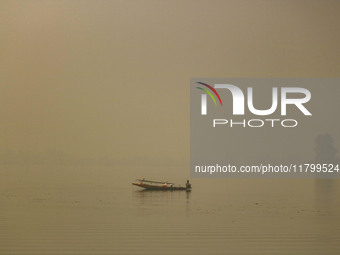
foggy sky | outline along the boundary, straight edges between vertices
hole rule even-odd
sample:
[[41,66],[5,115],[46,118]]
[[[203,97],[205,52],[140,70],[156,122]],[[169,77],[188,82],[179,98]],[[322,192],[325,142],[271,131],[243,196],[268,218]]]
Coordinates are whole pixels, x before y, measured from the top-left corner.
[[[25,158],[57,162],[62,158],[71,158],[73,162],[92,160],[102,161],[159,162],[188,165],[189,155],[189,85],[191,77],[338,77],[340,69],[339,61],[340,27],[339,17],[340,5],[339,1],[0,1],[0,153],[2,161],[11,157],[16,161]],[[335,148],[339,142],[334,141]]]

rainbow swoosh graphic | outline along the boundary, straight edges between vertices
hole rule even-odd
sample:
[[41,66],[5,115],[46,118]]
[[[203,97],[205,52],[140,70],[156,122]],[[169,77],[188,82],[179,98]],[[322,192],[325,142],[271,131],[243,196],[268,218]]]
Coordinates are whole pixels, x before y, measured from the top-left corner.
[[[210,89],[217,97],[219,101],[221,106],[223,105],[220,97],[216,90],[211,86],[205,83],[201,82],[197,82],[197,83],[202,85]],[[214,97],[210,91],[204,88],[198,87],[195,88],[202,90],[208,94],[213,100],[216,106],[216,101]]]

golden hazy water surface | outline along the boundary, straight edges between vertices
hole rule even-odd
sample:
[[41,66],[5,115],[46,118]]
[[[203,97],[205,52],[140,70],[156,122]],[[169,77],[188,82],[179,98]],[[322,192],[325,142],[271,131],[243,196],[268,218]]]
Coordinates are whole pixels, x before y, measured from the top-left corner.
[[[113,170],[124,172],[118,180],[110,167],[95,168],[83,167],[77,170],[73,167],[62,167],[70,174],[66,177],[57,173],[61,167],[37,167],[26,169],[15,169],[11,167],[6,176],[21,183],[20,187],[9,187],[2,179],[0,193],[1,204],[0,225],[0,254],[164,254],[335,254],[340,250],[340,225],[339,181],[331,180],[246,180],[192,180],[193,188],[192,192],[178,191],[144,191],[131,185],[132,173],[137,170],[151,175],[157,174],[158,168],[149,169],[121,168]],[[32,177],[27,176],[26,170],[33,172],[47,171],[44,182],[37,184]],[[79,179],[78,174],[80,170],[86,178]],[[20,180],[21,176],[26,176],[25,180]],[[54,182],[50,182],[49,178],[55,178]],[[167,168],[168,173],[174,168]]]

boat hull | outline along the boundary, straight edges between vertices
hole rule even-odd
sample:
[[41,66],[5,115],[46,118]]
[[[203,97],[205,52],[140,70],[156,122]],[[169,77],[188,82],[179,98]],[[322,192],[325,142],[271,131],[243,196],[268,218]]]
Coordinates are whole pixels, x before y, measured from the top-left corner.
[[133,183],[131,184],[145,189],[152,190],[190,190],[190,188],[182,187],[174,187],[176,186],[170,187],[158,186],[154,185],[146,184]]

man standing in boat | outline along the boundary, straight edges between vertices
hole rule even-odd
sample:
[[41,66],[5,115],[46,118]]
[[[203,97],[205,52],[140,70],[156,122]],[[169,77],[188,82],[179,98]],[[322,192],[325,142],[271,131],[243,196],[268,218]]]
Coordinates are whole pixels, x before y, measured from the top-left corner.
[[187,189],[191,188],[191,184],[190,184],[188,179],[186,183],[186,187]]

